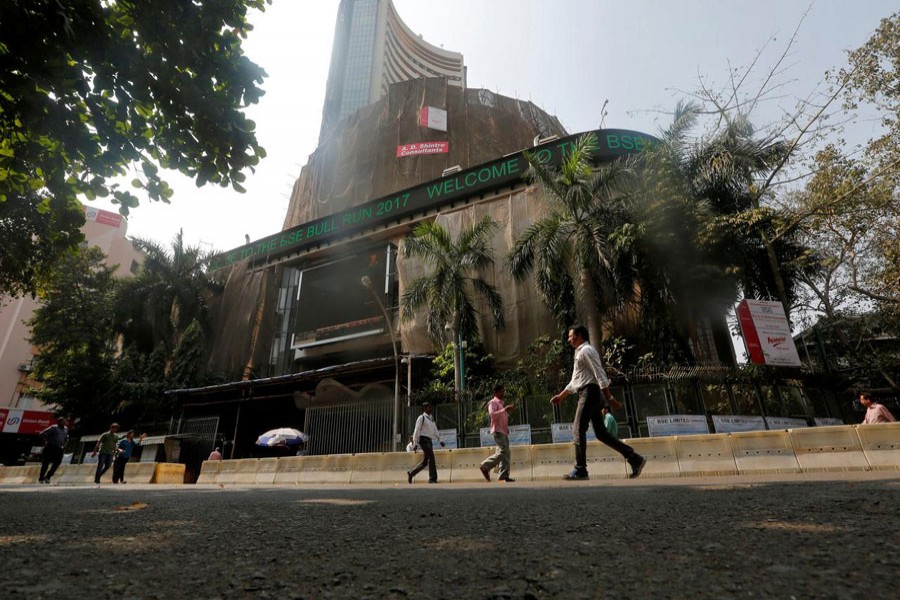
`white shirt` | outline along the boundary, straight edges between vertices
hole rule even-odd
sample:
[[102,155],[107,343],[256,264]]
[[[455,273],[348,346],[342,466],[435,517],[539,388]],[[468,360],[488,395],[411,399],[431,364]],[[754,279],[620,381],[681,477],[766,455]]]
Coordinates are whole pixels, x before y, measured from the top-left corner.
[[598,384],[601,389],[610,387],[610,380],[605,371],[598,353],[596,349],[586,342],[584,342],[575,350],[573,374],[571,380],[565,389],[570,393],[577,393],[579,389],[589,384],[594,383]]
[[422,436],[430,438],[434,442],[440,442],[440,437],[433,416],[423,413],[417,419],[413,435],[414,444],[419,445],[419,441]]

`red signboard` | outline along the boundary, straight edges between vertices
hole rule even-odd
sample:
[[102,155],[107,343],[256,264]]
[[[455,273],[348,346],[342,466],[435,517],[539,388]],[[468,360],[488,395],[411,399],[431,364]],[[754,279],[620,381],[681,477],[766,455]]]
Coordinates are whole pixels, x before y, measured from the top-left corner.
[[91,207],[86,206],[84,207],[86,220],[90,221],[94,221],[98,223],[115,227],[119,227],[123,218],[120,214],[114,213]]
[[789,325],[782,304],[776,301],[745,299],[740,302],[736,311],[749,358],[752,363],[779,366],[800,366],[801,362],[794,344]]
[[2,433],[14,433],[22,435],[33,435],[39,433],[48,427],[56,423],[56,417],[51,412],[19,409],[1,409],[0,416],[3,416]]
[[424,155],[445,153],[449,153],[449,142],[445,141],[437,141],[433,142],[422,142],[402,145],[397,147],[397,157]]

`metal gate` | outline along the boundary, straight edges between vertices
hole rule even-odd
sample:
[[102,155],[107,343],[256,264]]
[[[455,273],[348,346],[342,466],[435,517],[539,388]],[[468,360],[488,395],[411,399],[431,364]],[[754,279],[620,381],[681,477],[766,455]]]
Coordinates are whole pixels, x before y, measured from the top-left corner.
[[312,406],[307,409],[305,431],[310,437],[308,452],[314,455],[377,452],[392,451],[393,398],[360,400],[326,406]]

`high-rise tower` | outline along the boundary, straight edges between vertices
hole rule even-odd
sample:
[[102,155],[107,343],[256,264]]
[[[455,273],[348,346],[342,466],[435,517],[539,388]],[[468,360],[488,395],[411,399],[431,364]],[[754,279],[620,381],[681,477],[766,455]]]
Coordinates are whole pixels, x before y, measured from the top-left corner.
[[389,84],[424,77],[447,77],[450,84],[466,88],[466,72],[462,54],[448,51],[430,44],[411,31],[398,16],[391,0],[341,0],[338,12],[319,140],[319,144],[337,122],[386,95]]

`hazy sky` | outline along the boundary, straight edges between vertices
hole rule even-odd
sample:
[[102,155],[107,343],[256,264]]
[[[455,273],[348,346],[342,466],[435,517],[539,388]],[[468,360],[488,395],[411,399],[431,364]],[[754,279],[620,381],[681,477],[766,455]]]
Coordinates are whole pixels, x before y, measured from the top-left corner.
[[[790,110],[796,96],[805,96],[820,82],[826,70],[845,64],[846,50],[862,45],[884,17],[899,9],[896,0],[818,0],[810,5],[808,1],[714,0],[651,1],[573,0],[393,0],[399,14],[409,27],[430,43],[463,53],[470,85],[529,100],[557,116],[571,134],[599,127],[602,102],[608,100],[605,126],[657,132],[669,119],[658,111],[671,111],[684,90],[696,90],[698,73],[718,84],[727,84],[729,68],[747,66],[772,35],[776,37],[764,54],[763,65],[773,64],[809,7],[784,79],[793,81],[780,105]],[[268,72],[262,101],[247,112],[257,124],[258,138],[269,154],[245,183],[247,194],[210,186],[199,189],[188,179],[174,173],[168,178],[176,193],[170,204],[144,202],[130,215],[128,234],[167,243],[183,227],[186,241],[223,251],[242,245],[246,233],[253,241],[281,230],[293,182],[316,147],[338,0],[276,0],[267,11],[250,16],[255,28],[244,45],[248,56]],[[780,106],[772,103],[759,113],[759,122],[778,119]],[[859,123],[854,134],[860,141],[871,135],[872,123]],[[113,206],[96,201],[89,204],[116,211]]]

